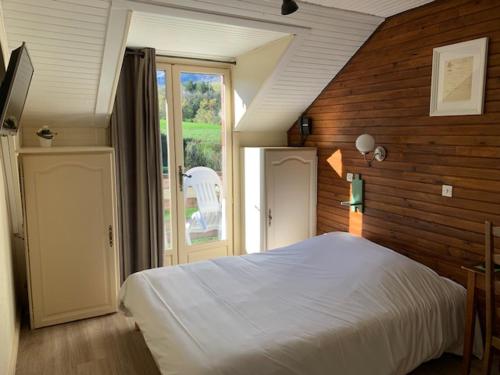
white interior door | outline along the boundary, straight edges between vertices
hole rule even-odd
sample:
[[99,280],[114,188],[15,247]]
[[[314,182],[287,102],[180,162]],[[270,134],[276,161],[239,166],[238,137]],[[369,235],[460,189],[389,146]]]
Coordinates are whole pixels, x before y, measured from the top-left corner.
[[228,69],[166,64],[158,64],[158,82],[160,105],[160,129],[162,133],[165,235],[167,264],[185,263],[233,254],[232,237],[232,203],[231,146],[230,78]]

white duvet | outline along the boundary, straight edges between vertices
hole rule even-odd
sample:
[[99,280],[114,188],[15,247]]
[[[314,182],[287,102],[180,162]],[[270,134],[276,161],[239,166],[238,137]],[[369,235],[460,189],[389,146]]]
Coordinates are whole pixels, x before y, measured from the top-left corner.
[[193,374],[255,375],[280,374],[375,375],[406,374],[423,362],[439,356],[444,352],[460,353],[462,347],[465,306],[465,289],[459,285],[439,276],[428,268],[388,249],[361,238],[344,233],[330,233],[290,246],[268,252],[143,271],[130,276],[122,287],[120,294],[122,310],[135,318],[162,374]]

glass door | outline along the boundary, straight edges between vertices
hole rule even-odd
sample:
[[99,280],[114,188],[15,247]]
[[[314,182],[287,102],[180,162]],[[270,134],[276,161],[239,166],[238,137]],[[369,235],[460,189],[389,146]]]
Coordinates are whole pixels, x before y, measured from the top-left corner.
[[177,230],[177,223],[176,186],[177,182],[176,177],[174,116],[173,115],[172,72],[172,67],[168,64],[162,64],[157,67],[157,84],[158,90],[160,134],[161,140],[162,164],[163,204],[164,230],[164,249],[165,253],[164,260],[164,265],[172,265],[178,263],[178,258],[177,245],[178,241]]
[[164,69],[165,75],[170,78],[163,89],[158,79],[158,87],[165,92],[166,111],[164,116],[160,110],[160,128],[164,145],[162,149],[168,149],[164,154],[164,168],[168,169],[164,176],[165,238],[172,247],[165,252],[171,254],[172,263],[185,263],[228,255],[232,255],[232,207],[231,202],[232,191],[230,158],[231,146],[231,128],[229,98],[230,93],[229,70],[195,66],[171,65]]

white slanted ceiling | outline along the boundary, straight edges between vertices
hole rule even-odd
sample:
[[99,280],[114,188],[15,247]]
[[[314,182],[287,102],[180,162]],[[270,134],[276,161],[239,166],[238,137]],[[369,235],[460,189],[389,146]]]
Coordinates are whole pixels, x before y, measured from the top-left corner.
[[[280,15],[281,0],[227,0],[223,1],[211,0],[156,0],[149,11],[147,4],[152,1],[143,1],[135,10],[144,13],[159,13],[158,5],[169,7],[173,13],[180,14],[175,8],[189,9],[202,14],[209,20],[220,15],[228,16],[234,20],[258,20],[262,25],[253,27],[263,30],[273,28],[287,34],[294,34],[295,38],[255,95],[246,104],[245,111],[234,128],[239,131],[285,131],[293,123],[371,34],[383,20],[383,18],[365,14],[301,3],[299,11],[287,17]],[[132,21],[131,36],[135,35]],[[220,23],[231,22],[223,18]],[[151,41],[151,47],[158,48]],[[236,87],[239,82],[233,82]]]
[[434,0],[376,0],[378,1],[370,0],[303,0],[306,2],[321,5],[327,7],[332,7],[365,13],[383,17],[388,17],[401,12],[432,2]]
[[269,30],[265,30],[217,22],[177,17],[153,13],[133,12],[127,43],[127,47],[141,47],[150,46],[156,49],[157,54],[212,59],[226,61],[235,61],[235,57],[275,40],[284,37],[285,33]]
[[[155,43],[163,43],[161,50],[168,54],[214,56],[237,58],[241,54],[290,34],[296,36],[247,106],[236,128],[243,131],[274,131],[287,129],[345,64],[384,19],[371,14],[387,15],[417,6],[426,1],[420,0],[330,0],[332,6],[348,8],[350,11],[299,2],[300,10],[286,17],[280,15],[281,0],[91,0],[0,0],[3,7],[7,34],[10,50],[26,41],[34,63],[35,76],[25,109],[22,127],[37,127],[50,124],[55,127],[81,127],[104,126],[112,108],[113,98],[129,28],[130,19],[143,22],[143,32],[151,32],[150,39],[159,38]],[[228,39],[226,51],[217,49],[207,41],[194,50],[182,51],[184,44],[153,34],[161,21],[155,13],[144,11],[148,5],[164,8],[161,16],[169,16],[168,9],[197,12],[203,16],[198,21],[219,23],[211,25],[212,32],[221,36],[228,25],[213,19],[219,17],[232,18],[232,35],[237,36],[235,29],[239,27],[241,43]],[[190,24],[179,20],[169,20],[176,23],[182,39],[189,31]],[[273,26],[259,28],[247,26],[253,22]],[[129,40],[131,44],[137,35],[131,34]]]
[[83,1],[73,0],[3,0],[2,3],[9,46],[11,50],[18,47],[25,40],[34,64],[35,72],[23,115],[23,126],[56,125],[60,126],[83,125],[95,125],[94,117],[101,70],[110,3],[106,0],[87,0]]
[[289,54],[294,52],[289,50],[290,45],[296,41],[294,35],[288,35],[237,57],[237,63],[234,67],[232,72],[234,104],[235,126],[236,130],[241,130],[243,121],[248,115],[248,111],[253,105],[253,101],[261,90],[264,84],[269,81],[281,60],[284,59],[284,54],[288,51]]

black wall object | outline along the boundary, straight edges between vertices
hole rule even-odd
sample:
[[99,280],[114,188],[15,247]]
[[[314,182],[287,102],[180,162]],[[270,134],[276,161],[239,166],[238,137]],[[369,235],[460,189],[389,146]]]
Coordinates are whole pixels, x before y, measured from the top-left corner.
[[307,136],[311,134],[312,132],[312,120],[310,117],[306,117],[304,116],[299,119],[300,134],[303,136]]
[[281,9],[281,14],[284,15],[288,15],[293,13],[298,10],[298,6],[294,0],[283,0],[282,6]]

